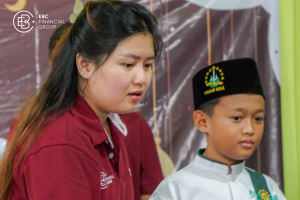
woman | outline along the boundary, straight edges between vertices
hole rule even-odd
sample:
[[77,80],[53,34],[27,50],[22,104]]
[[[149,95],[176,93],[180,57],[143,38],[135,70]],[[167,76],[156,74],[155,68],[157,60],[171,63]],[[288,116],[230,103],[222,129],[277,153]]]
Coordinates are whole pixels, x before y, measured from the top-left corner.
[[124,146],[124,139],[127,134],[127,128],[118,115],[133,112],[151,82],[152,68],[161,50],[162,41],[158,31],[156,19],[148,10],[141,6],[132,2],[106,1],[99,2],[88,2],[77,18],[71,29],[64,35],[55,47],[51,56],[52,66],[50,74],[36,97],[28,101],[23,111],[15,122],[9,135],[7,148],[0,166],[0,199],[114,199],[133,199],[133,189],[130,169],[126,150]]

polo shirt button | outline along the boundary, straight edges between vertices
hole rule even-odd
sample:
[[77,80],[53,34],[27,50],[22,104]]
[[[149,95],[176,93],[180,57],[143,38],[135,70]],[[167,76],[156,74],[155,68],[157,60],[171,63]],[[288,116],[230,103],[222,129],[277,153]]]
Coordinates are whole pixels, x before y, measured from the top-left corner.
[[230,175],[229,179],[231,182],[235,179],[231,176]]
[[110,159],[114,157],[114,153],[112,151],[109,155],[109,157]]
[[109,141],[105,140],[105,143],[108,144],[108,142]]

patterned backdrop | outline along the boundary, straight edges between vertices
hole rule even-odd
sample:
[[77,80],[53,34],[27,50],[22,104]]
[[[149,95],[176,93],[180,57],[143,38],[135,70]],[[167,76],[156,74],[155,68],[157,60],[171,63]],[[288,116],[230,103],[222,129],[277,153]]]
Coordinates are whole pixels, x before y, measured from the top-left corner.
[[[266,116],[264,136],[260,145],[256,152],[247,160],[246,165],[270,176],[283,188],[280,104],[280,79],[279,52],[278,45],[279,41],[278,28],[278,2],[274,1],[260,0],[255,1],[237,0],[224,1],[220,0],[213,1],[203,0],[188,1],[176,0],[142,0],[137,2],[147,7],[159,20],[164,42],[164,48],[154,74],[152,84],[138,108],[138,112],[142,114],[152,128],[166,173],[173,173],[172,168],[178,170],[190,163],[194,158],[198,149],[207,145],[204,134],[197,130],[193,123],[192,114],[194,110],[191,79],[195,73],[209,64],[231,58],[250,57],[257,61],[266,97]],[[27,98],[35,93],[49,72],[48,55],[48,45],[49,39],[55,28],[68,20],[74,5],[75,0],[54,0],[50,1],[40,0],[0,0],[0,6],[0,100],[0,138],[6,139],[10,125],[13,120],[16,107]],[[21,33],[16,30],[13,24],[14,17],[19,10],[26,10],[33,15],[32,29],[26,33]],[[0,149],[4,145],[0,144]]]

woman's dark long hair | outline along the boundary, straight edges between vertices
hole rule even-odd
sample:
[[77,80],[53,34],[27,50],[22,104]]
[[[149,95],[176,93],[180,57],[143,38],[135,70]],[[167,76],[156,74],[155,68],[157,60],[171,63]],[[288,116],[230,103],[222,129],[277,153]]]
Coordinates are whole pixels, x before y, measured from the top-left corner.
[[77,53],[81,54],[86,60],[93,62],[100,68],[105,58],[109,57],[121,41],[137,33],[148,33],[152,35],[154,47],[155,58],[159,57],[162,46],[162,40],[158,30],[158,24],[156,19],[147,9],[140,5],[132,2],[126,2],[102,0],[94,2],[87,2],[84,8],[81,12],[72,26],[63,36],[56,45],[51,55],[52,66],[51,71],[37,95],[30,99],[20,106],[20,113],[11,129],[8,139],[7,147],[0,164],[0,200],[8,200],[10,193],[14,171],[17,170],[28,150],[38,138],[47,124],[56,117],[68,111],[74,104],[79,93],[78,72],[76,64],[76,57]]

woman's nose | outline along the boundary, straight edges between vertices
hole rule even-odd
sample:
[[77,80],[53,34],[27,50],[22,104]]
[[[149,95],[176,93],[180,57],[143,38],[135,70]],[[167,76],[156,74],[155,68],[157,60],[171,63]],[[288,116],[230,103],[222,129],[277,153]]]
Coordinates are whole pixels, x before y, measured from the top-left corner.
[[144,85],[146,80],[146,70],[145,72],[143,65],[141,68],[140,66],[136,68],[133,80],[133,83],[136,84]]

